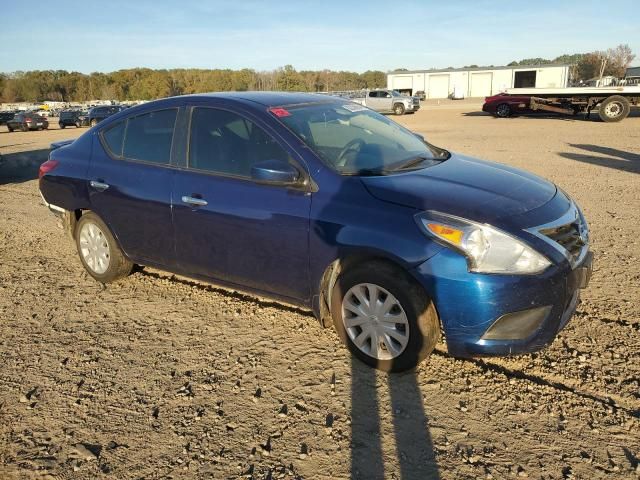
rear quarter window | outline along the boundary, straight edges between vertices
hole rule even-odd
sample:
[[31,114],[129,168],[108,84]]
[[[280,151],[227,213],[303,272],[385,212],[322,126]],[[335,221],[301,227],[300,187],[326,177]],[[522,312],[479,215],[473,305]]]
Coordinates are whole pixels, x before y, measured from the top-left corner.
[[122,157],[123,143],[126,124],[126,121],[122,121],[109,128],[102,133],[102,137],[107,148],[111,154],[118,157]]

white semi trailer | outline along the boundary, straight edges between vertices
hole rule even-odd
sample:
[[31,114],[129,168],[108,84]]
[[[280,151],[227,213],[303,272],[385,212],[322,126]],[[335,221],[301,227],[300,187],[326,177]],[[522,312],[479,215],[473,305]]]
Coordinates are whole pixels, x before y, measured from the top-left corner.
[[631,106],[638,106],[640,102],[640,85],[632,86],[584,87],[558,88],[514,88],[505,90],[508,95],[531,97],[529,107],[533,110],[541,110],[574,115],[585,113],[588,117],[593,109],[597,107],[599,116],[604,122],[619,122],[629,115]]

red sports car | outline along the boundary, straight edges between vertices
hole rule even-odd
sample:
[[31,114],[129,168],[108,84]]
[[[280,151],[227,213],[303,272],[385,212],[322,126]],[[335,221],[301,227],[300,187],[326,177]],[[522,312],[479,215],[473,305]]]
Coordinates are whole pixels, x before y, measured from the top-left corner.
[[505,118],[517,113],[531,113],[532,111],[530,107],[531,96],[515,95],[510,95],[505,93],[501,93],[493,96],[486,97],[482,110],[498,117]]

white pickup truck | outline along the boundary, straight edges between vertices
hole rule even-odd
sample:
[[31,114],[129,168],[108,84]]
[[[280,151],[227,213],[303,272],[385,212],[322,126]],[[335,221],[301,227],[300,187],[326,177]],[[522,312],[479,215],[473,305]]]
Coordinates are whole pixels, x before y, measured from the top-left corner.
[[420,109],[420,100],[416,97],[405,96],[394,90],[380,89],[367,91],[364,97],[351,98],[351,100],[361,104],[371,109],[381,113],[393,113],[397,115],[402,115],[406,113],[414,113]]

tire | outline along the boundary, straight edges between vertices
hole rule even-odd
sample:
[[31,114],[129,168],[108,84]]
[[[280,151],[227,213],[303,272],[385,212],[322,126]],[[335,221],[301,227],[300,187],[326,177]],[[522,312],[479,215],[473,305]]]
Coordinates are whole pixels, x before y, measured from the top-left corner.
[[80,128],[81,126],[79,122],[76,122],[75,124],[76,128]]
[[91,127],[94,127],[98,123],[96,119],[92,119],[90,123]]
[[403,104],[402,103],[398,103],[394,105],[393,110],[395,115],[403,115],[405,112],[405,108]]
[[133,263],[127,259],[106,224],[93,212],[86,212],[78,221],[75,229],[74,236],[79,257],[86,271],[99,282],[104,284],[116,281],[129,275],[133,267]]
[[512,113],[511,108],[508,104],[504,103],[499,105],[496,108],[496,116],[500,118],[506,118],[510,117]]
[[[398,372],[414,368],[431,353],[440,337],[439,321],[435,308],[423,288],[399,268],[381,261],[373,261],[357,265],[342,273],[337,280],[331,295],[331,313],[336,331],[344,344],[349,348],[353,355],[368,365],[386,372]],[[360,325],[377,325],[372,328],[389,328],[392,322],[379,322],[376,316],[369,316],[366,321],[352,326],[347,330],[344,320],[363,318],[364,316],[353,316],[353,311],[345,307],[345,302],[353,306],[357,300],[354,292],[369,292],[369,300],[372,296],[370,287],[363,287],[363,283],[378,288],[377,298],[385,305],[387,300],[391,300],[391,308],[387,307],[388,312],[395,312],[399,322],[393,324],[394,337],[404,335],[405,345],[393,340],[387,334],[384,345],[393,344],[396,349],[395,353],[389,348],[375,350],[383,354],[374,356],[364,351],[373,349],[373,337],[365,338],[362,348],[357,346],[352,337],[359,338],[365,331]],[[381,309],[380,314],[389,315]]]
[[603,122],[612,123],[621,121],[629,115],[630,111],[630,105],[628,100],[624,97],[617,95],[606,98],[603,102],[600,103],[598,112],[600,118]]
[[61,123],[59,125],[60,129],[64,129],[66,126],[65,124]]
[[23,132],[27,132],[29,131],[29,127],[25,124],[24,123],[21,127],[21,131]]
[[13,132],[14,130],[13,128],[7,125],[7,127],[9,132]]

